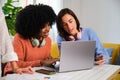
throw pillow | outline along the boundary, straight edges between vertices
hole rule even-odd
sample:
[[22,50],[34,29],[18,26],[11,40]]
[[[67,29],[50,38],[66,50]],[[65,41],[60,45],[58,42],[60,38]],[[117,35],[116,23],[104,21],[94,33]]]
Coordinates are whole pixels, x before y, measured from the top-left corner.
[[[112,53],[114,49],[115,48],[105,48],[105,49],[108,53],[111,59],[111,56],[112,58]],[[110,58],[108,62],[109,64],[111,60]]]

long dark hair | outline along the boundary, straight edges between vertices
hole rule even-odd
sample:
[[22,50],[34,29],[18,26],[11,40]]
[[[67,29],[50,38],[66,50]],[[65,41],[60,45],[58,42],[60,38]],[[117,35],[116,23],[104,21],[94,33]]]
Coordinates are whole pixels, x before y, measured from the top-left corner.
[[77,17],[73,11],[68,8],[65,8],[61,10],[58,14],[56,22],[57,22],[57,28],[59,35],[65,39],[66,40],[70,40],[67,38],[71,35],[65,31],[63,27],[62,17],[66,14],[68,14],[74,17],[75,20],[77,25],[77,30],[80,31],[80,23]]

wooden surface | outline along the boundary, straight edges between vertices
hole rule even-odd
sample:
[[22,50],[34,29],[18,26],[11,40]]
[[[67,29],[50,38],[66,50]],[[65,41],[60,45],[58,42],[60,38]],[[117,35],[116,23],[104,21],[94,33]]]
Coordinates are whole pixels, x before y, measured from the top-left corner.
[[120,80],[120,68],[110,76],[107,80]]

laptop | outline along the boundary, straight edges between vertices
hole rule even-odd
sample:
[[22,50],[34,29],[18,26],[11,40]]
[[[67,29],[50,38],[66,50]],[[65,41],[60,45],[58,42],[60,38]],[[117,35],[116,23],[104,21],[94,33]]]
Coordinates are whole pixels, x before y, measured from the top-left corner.
[[63,41],[61,44],[60,57],[60,61],[55,63],[57,63],[58,64],[54,64],[52,68],[50,67],[45,67],[46,70],[49,70],[57,72],[68,72],[72,71],[85,70],[90,69],[94,66],[94,62],[95,50],[96,41]]
[[90,69],[94,66],[94,62],[95,50],[96,41],[64,41],[61,43],[60,58],[60,62],[59,67],[57,71],[60,72],[65,72],[74,71],[83,70]]

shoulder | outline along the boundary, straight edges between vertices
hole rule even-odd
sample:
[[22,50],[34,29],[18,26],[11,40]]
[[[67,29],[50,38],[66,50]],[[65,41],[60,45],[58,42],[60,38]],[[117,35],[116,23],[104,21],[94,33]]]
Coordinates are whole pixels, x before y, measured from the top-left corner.
[[92,28],[86,27],[82,27],[82,32],[88,33],[91,34],[95,34],[95,32]]
[[57,37],[58,40],[63,40],[65,39],[58,34]]
[[93,31],[93,29],[89,27],[83,26],[82,29],[84,31]]
[[24,40],[24,39],[20,34],[16,33],[14,37],[14,39]]
[[51,39],[52,38],[48,37],[44,39],[46,40],[46,41],[50,43],[51,43]]
[[58,34],[57,37],[57,41],[58,43],[62,41],[65,41],[65,39]]
[[24,39],[20,34],[16,33],[14,37],[13,42],[14,43],[22,42],[23,43],[29,40]]

